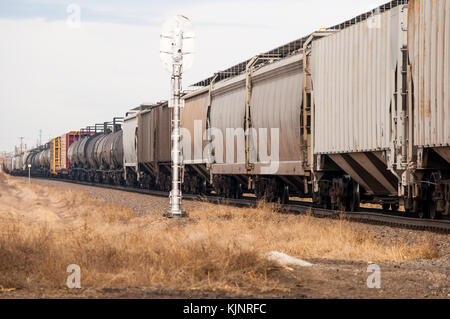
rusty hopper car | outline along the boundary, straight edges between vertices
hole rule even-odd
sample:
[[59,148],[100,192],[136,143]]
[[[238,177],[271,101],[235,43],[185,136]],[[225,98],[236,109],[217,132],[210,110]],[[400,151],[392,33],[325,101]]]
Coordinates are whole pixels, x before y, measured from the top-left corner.
[[162,190],[170,190],[171,160],[171,110],[168,106],[168,102],[163,102],[157,104],[148,106],[147,109],[140,111],[137,116],[137,158],[139,173],[139,182],[142,187],[146,188],[155,187]]
[[[303,55],[299,53],[279,61],[269,60],[259,56],[250,61],[246,73],[217,83],[211,82],[209,87],[185,96],[185,105],[182,115],[182,126],[191,134],[191,142],[187,143],[188,155],[183,151],[184,165],[207,181],[204,166],[210,165],[211,180],[216,193],[227,196],[239,197],[245,189],[255,189],[258,197],[265,197],[271,200],[281,199],[286,201],[290,193],[302,195],[309,192],[304,167],[306,159],[302,147],[304,142],[301,134],[300,119],[303,96]],[[277,155],[270,163],[268,157],[271,153]],[[195,141],[202,146],[202,152],[195,146]],[[211,150],[205,149],[206,143],[211,143]],[[266,62],[256,66],[256,61],[267,60]],[[195,121],[199,122],[195,129]],[[205,129],[209,129],[206,137]]]
[[[449,96],[450,86],[450,24],[447,18],[450,14],[450,1],[411,0],[408,4],[401,4],[378,15],[376,21],[364,21],[312,42],[311,50],[311,67],[313,94],[313,133],[314,176],[323,201],[335,203],[342,209],[348,208],[351,202],[359,198],[382,204],[384,208],[398,209],[400,203],[404,204],[406,212],[418,213],[420,217],[436,218],[441,214],[450,215],[450,100]],[[326,162],[329,158],[344,171],[346,175],[338,174]]]
[[210,87],[206,87],[189,94],[183,97],[184,102],[184,106],[181,111],[182,145],[183,161],[185,168],[183,186],[183,191],[191,193],[206,193],[209,185],[210,179],[208,163],[208,157],[205,151],[207,146],[206,130],[207,126],[207,115],[210,104],[211,97],[210,92]]
[[[398,6],[379,15],[376,25],[372,25],[370,21],[363,21],[326,37],[313,41],[311,51],[311,68],[314,103],[313,110],[313,142],[314,166],[317,188],[323,190],[319,196],[321,202],[337,205],[342,209],[356,204],[359,193],[368,198],[376,198],[385,203],[391,202],[394,209],[398,208],[397,194],[399,173],[403,168],[403,159],[397,156],[403,146],[399,143],[393,144],[394,139],[400,141],[403,135],[405,122],[401,115],[404,110],[402,106],[403,74],[399,72],[404,66],[403,54],[406,47],[406,33],[407,9],[403,6]],[[333,165],[327,165],[328,157],[346,173],[335,172]],[[347,174],[362,187],[360,191],[355,183],[351,183],[346,176]]]

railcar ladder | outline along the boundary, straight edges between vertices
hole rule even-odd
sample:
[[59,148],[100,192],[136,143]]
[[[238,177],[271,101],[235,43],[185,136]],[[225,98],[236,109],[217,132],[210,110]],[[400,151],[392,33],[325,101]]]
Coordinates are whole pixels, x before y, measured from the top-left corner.
[[[313,154],[314,150],[314,99],[312,77],[312,68],[311,64],[312,58],[312,42],[317,39],[332,35],[335,31],[319,31],[314,33],[303,43],[303,103],[300,121],[301,121],[302,147],[301,145],[303,156],[303,167],[305,171],[305,177],[309,172],[312,176],[312,190],[313,193],[318,191],[318,178],[316,175],[316,170],[314,156]],[[311,182],[308,178],[304,178],[304,189],[306,195],[309,191],[309,184]]]
[[51,172],[52,174],[56,174],[56,168],[59,168],[61,165],[61,137],[57,137],[52,141],[51,154]]
[[301,131],[303,143],[302,147],[303,151],[304,168],[314,170],[314,160],[313,155],[314,141],[312,136],[314,129],[314,101],[313,96],[312,73],[311,59],[312,49],[312,43],[314,40],[329,36],[336,32],[329,30],[331,31],[318,31],[313,33],[303,44],[303,83],[304,87],[303,92],[303,104],[301,120]]

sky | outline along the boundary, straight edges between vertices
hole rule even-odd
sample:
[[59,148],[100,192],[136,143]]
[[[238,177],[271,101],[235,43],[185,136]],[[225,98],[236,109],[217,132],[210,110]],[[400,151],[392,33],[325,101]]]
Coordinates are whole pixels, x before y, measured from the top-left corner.
[[195,29],[195,59],[191,69],[183,75],[183,87],[209,77],[216,72],[241,62],[261,52],[267,51],[304,36],[318,29],[335,25],[387,2],[387,0],[255,0],[245,1],[193,0],[189,1],[173,0],[103,0],[0,0],[0,151],[13,151],[22,136],[28,148],[35,147],[42,129],[42,143],[69,131],[111,120],[116,116],[124,116],[127,111],[143,103],[151,103],[168,99],[170,92],[170,76],[163,67],[159,59],[160,41],[160,27],[167,18],[177,14],[183,14],[191,20]]

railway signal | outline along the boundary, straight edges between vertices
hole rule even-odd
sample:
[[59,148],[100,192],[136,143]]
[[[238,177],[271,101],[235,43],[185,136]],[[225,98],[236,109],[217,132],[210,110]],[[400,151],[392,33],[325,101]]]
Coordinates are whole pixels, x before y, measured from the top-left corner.
[[170,208],[163,216],[171,218],[180,218],[188,215],[181,209],[182,194],[181,191],[181,179],[182,157],[181,150],[180,117],[181,102],[182,76],[183,72],[190,68],[193,62],[194,55],[193,50],[194,37],[195,35],[192,24],[189,19],[182,15],[178,15],[166,20],[163,24],[160,39],[160,55],[161,61],[166,70],[170,72],[172,84],[171,97],[169,101],[169,107],[172,108],[172,170],[172,189],[170,193]]

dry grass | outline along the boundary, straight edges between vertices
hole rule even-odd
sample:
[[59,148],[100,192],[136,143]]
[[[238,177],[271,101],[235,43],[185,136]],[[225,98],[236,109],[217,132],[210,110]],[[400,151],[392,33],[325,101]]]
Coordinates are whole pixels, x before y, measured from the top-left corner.
[[283,288],[278,282],[280,268],[262,258],[261,254],[276,250],[301,258],[322,258],[378,262],[399,261],[436,257],[438,251],[430,241],[412,244],[404,242],[386,243],[352,229],[352,224],[343,220],[325,220],[304,216],[283,215],[275,212],[268,205],[254,209],[243,209],[205,204],[204,208],[190,212],[190,218],[184,221],[167,220],[159,216],[136,217],[128,208],[108,205],[90,198],[82,192],[62,191],[58,189],[26,184],[0,174],[0,286],[18,288],[64,288],[67,276],[66,267],[70,264],[79,264],[82,270],[82,287],[113,288],[148,286],[160,286],[183,289],[210,289],[236,293],[263,292]]

